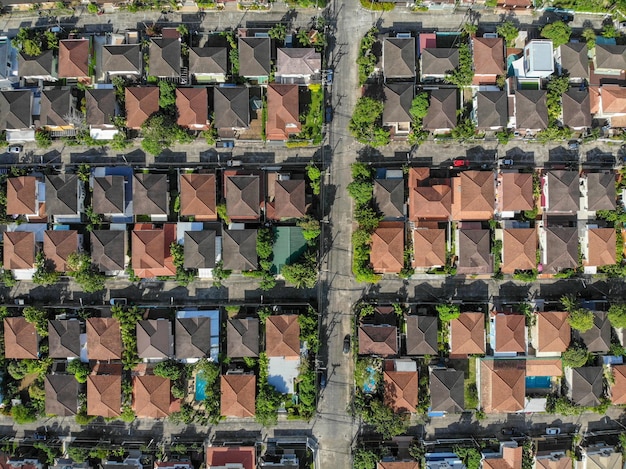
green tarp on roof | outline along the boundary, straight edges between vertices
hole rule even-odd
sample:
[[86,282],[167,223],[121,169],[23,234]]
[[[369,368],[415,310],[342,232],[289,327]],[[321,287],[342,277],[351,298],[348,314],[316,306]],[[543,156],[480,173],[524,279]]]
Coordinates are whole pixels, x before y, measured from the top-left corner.
[[280,272],[283,266],[287,264],[291,264],[298,261],[306,249],[306,241],[303,236],[301,227],[283,226],[273,228],[275,241],[273,247],[273,263],[271,272],[275,274]]

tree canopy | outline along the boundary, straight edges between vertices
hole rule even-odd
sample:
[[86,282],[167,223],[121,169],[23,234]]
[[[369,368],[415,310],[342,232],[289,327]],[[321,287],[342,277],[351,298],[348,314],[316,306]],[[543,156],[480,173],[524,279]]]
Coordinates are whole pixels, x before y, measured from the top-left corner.
[[446,74],[445,81],[448,83],[453,84],[459,87],[466,87],[472,84],[474,75],[472,54],[468,44],[460,44],[459,51],[459,66],[447,76]]
[[460,308],[458,305],[438,304],[436,307],[437,313],[438,311],[439,319],[443,322],[448,322],[452,320],[457,319],[460,315]]
[[612,304],[609,309],[608,314],[608,318],[612,326],[617,329],[622,328],[626,328],[626,304],[622,303],[617,304]]
[[388,131],[382,128],[382,115],[384,106],[382,102],[369,97],[361,97],[356,105],[351,119],[349,125],[349,129],[352,135],[361,143],[370,145],[376,147],[385,145],[389,143],[390,135]]
[[556,21],[556,22],[548,24],[541,29],[541,36],[545,38],[553,41],[553,47],[555,48],[561,45],[568,43],[572,32],[572,28],[565,23],[561,21]]
[[582,308],[577,308],[570,311],[567,319],[572,329],[578,330],[580,332],[585,332],[592,328],[594,323],[594,316],[592,311]]
[[507,21],[497,26],[496,30],[497,34],[501,36],[509,47],[513,46],[517,37],[519,33],[518,29],[512,21]]

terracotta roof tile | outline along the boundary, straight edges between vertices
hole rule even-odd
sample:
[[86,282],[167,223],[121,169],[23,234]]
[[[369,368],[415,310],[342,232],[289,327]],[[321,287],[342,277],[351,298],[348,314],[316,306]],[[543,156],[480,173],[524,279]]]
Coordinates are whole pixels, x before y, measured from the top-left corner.
[[87,414],[92,416],[113,417],[118,417],[121,412],[121,374],[110,374],[108,375],[89,375],[87,382]]
[[517,211],[532,210],[534,205],[533,190],[533,177],[532,173],[506,172],[501,174],[502,211]]
[[561,358],[549,358],[545,359],[541,358],[531,359],[526,360],[526,376],[561,377],[563,373],[562,361]]
[[273,315],[268,318],[266,322],[266,352],[268,357],[300,357],[300,328],[297,315]]
[[171,394],[169,379],[156,376],[145,375],[143,376],[137,376],[133,377],[133,406],[136,416],[142,418],[163,418],[168,416],[170,412]]
[[400,272],[404,265],[404,237],[405,235],[403,222],[381,222],[372,235],[370,259],[374,271],[378,273],[395,273]]
[[255,375],[238,374],[221,375],[221,416],[243,418],[250,417],[254,417],[255,413],[256,391],[256,380]]
[[406,371],[384,371],[384,395],[385,403],[397,413],[415,413],[418,401],[418,375],[417,371],[412,372]]
[[[482,84],[495,83],[497,75],[504,75],[504,42],[502,38],[486,38],[472,37],[474,69],[475,73],[474,80],[475,84]],[[492,77],[489,81],[479,75],[487,75]]]
[[23,176],[19,177],[12,177],[7,179],[6,206],[6,211],[7,215],[29,215],[37,213],[37,178],[32,176]]
[[180,180],[180,214],[184,216],[193,216],[200,219],[217,220],[216,203],[216,179],[215,174],[182,174]]
[[537,343],[537,351],[542,353],[547,352],[564,352],[569,346],[571,338],[571,329],[568,320],[568,312],[539,312],[537,315],[537,324],[536,328],[538,332]]
[[284,84],[270,84],[267,89],[267,111],[268,117],[266,125],[266,134],[268,140],[287,140],[291,134],[296,134],[300,132],[301,128],[301,124],[299,120],[299,89],[298,85]]
[[553,459],[552,457],[536,457],[536,469],[572,469],[572,462],[570,458],[571,457],[563,456],[557,459]]
[[7,269],[29,269],[34,268],[35,260],[35,234],[32,232],[4,232],[3,255],[3,266]]
[[518,270],[530,270],[536,268],[537,236],[535,228],[513,228],[504,230],[503,234],[502,273],[511,274]]
[[86,323],[88,359],[93,360],[118,360],[122,358],[122,350],[123,350],[121,338],[120,325],[119,321],[113,318],[89,318]]
[[495,195],[495,186],[493,173],[489,171],[465,171],[461,173],[459,180],[460,184],[453,194],[455,204],[460,200],[460,220],[467,219],[472,219],[476,220],[493,218]]
[[446,264],[446,235],[444,229],[416,229],[412,231],[413,239],[413,267],[425,267],[442,266]]
[[242,465],[243,469],[255,469],[256,465],[256,452],[254,447],[215,446],[211,446],[206,450],[207,459],[206,459],[208,468],[215,467],[224,467],[228,464],[238,464]]
[[521,446],[513,447],[506,446],[502,448],[502,457],[494,458],[487,458],[482,460],[482,469],[522,469],[522,459],[523,449]]
[[495,318],[495,336],[496,340],[495,347],[496,352],[526,352],[526,339],[525,316],[518,314],[497,314]]
[[515,412],[523,409],[525,405],[525,367],[526,365],[524,360],[504,360],[484,359],[480,361],[481,399],[481,403],[483,408],[486,413],[502,412]]
[[74,230],[47,230],[44,234],[44,245],[43,249],[45,257],[53,263],[57,272],[64,272],[68,269],[66,263],[69,255],[78,251],[78,232]]
[[125,90],[125,101],[127,121],[127,126],[132,129],[139,129],[148,118],[159,110],[159,87],[127,87]]
[[588,229],[588,254],[587,265],[594,266],[602,266],[616,264],[616,232],[614,228],[595,228],[593,229]]
[[485,354],[485,317],[483,313],[463,313],[456,319],[451,321],[450,328],[450,355],[456,355]]
[[365,324],[360,326],[358,331],[359,347],[359,354],[366,355],[392,356],[397,355],[398,349],[397,328],[392,326],[387,326],[367,325]]
[[26,321],[23,317],[12,317],[4,319],[4,339],[5,357],[11,359],[38,359],[38,349],[39,339],[34,326]]
[[89,67],[90,43],[89,39],[67,39],[59,41],[59,57],[58,74],[59,78],[66,78],[89,77]]
[[419,463],[415,461],[379,461],[377,464],[376,469],[419,469]]
[[600,92],[602,111],[603,114],[619,114],[626,113],[626,87],[622,87],[617,85],[602,85],[600,88]]
[[614,405],[621,405],[626,404],[626,365],[615,365],[612,367],[614,382],[611,387],[611,400]]
[[208,121],[208,92],[206,87],[200,88],[176,88],[176,107],[178,111],[178,118],[177,122],[179,126],[186,127],[197,130],[206,130],[209,128]]
[[176,228],[175,224],[166,224],[161,228],[152,228],[152,225],[144,226],[136,225],[132,233],[132,266],[136,275],[142,278],[153,277],[164,275],[174,275],[175,271],[170,250],[170,245],[175,239],[175,232]]

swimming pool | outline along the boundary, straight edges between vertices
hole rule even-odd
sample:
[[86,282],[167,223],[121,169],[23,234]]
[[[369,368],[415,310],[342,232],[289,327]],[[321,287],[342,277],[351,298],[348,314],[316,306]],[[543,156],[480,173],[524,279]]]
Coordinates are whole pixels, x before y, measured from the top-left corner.
[[207,383],[203,373],[201,371],[196,374],[195,379],[195,401],[203,401],[207,398],[205,392]]
[[365,368],[368,374],[363,385],[363,391],[366,393],[373,393],[376,388],[376,371],[373,367],[369,366]]
[[526,378],[526,389],[549,389],[551,386],[551,377],[547,376],[530,376]]

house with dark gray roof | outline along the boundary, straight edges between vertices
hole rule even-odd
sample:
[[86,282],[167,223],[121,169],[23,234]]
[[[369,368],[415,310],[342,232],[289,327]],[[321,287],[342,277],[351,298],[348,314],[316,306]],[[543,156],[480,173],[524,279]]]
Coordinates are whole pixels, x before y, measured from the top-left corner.
[[448,132],[457,125],[457,112],[458,100],[457,89],[437,89],[430,92],[430,103],[428,112],[423,121],[423,126],[425,130],[437,132]]
[[573,129],[580,130],[591,126],[592,122],[590,102],[590,95],[588,89],[571,88],[562,95],[562,120],[563,124]]
[[414,37],[386,37],[383,43],[383,54],[382,58],[383,64],[383,70],[385,79],[393,79],[414,81],[416,74],[416,42]]
[[558,47],[555,51],[555,59],[559,75],[568,75],[570,81],[576,82],[589,79],[589,66],[588,47],[585,42],[569,42]]
[[247,129],[250,124],[250,116],[249,87],[237,86],[235,87],[213,87],[213,102],[215,118],[213,124],[220,136],[230,137],[234,137],[235,131]]
[[586,210],[594,212],[600,210],[615,210],[616,206],[616,191],[615,182],[616,176],[613,171],[607,171],[603,172],[592,172],[586,174],[587,185],[586,198]]
[[404,179],[398,178],[396,179],[375,179],[373,193],[374,197],[374,201],[379,212],[387,219],[403,218],[405,215],[405,206],[406,200],[404,188]]
[[92,206],[95,213],[107,216],[123,215],[125,211],[125,177],[120,175],[106,175],[108,176],[91,177],[92,202]]
[[80,214],[83,210],[84,196],[84,186],[75,174],[61,174],[46,176],[45,186],[46,200],[46,213],[54,218],[55,221],[80,221]]
[[133,211],[134,215],[150,215],[155,219],[160,219],[169,213],[169,193],[167,175],[163,174],[149,173],[135,173],[132,182],[133,198]]
[[426,48],[422,50],[420,58],[420,73],[422,82],[442,79],[456,69],[459,65],[459,48]]
[[175,355],[178,360],[183,359],[204,358],[210,356],[211,342],[211,319],[207,317],[194,317],[192,318],[177,318],[175,324]]
[[256,318],[234,318],[228,320],[227,327],[227,356],[232,358],[251,357],[258,357],[259,353],[259,320]]
[[506,127],[508,122],[508,99],[505,91],[479,91],[476,95],[476,116],[477,128],[488,130],[497,130]]
[[608,317],[608,313],[603,311],[594,311],[593,316],[594,320],[593,325],[590,329],[584,332],[574,331],[575,336],[576,336],[585,343],[586,349],[590,352],[606,353],[609,351],[611,343],[611,325]]
[[421,316],[411,315],[405,317],[406,323],[406,355],[436,355],[438,352],[438,339],[437,335],[438,329],[437,317],[433,316]]
[[603,396],[603,387],[604,375],[602,366],[591,366],[587,367],[566,369],[566,379],[568,386],[568,396],[575,405],[584,406],[596,406],[600,404],[600,400]]
[[139,320],[136,325],[137,349],[139,358],[148,360],[153,359],[165,359],[173,357],[174,344],[174,340],[171,323],[168,319]]
[[33,93],[29,90],[12,90],[10,91],[4,90],[0,92],[0,130],[20,130],[32,128],[33,124],[32,112],[33,100]]
[[148,75],[162,78],[179,78],[181,71],[181,42],[179,38],[164,38],[151,39],[149,47],[149,64]]
[[224,83],[228,74],[228,52],[226,47],[192,47],[189,51],[189,73],[194,79],[196,83]]
[[580,204],[580,190],[579,188],[580,180],[578,171],[556,170],[548,172],[544,178],[544,182],[543,186],[544,194],[543,198],[545,202],[544,209],[546,212],[556,214],[574,214],[579,210]]
[[74,128],[73,118],[77,115],[76,105],[76,101],[72,94],[70,87],[62,87],[58,88],[48,88],[43,90],[41,94],[40,125],[47,130],[53,131],[58,130],[60,131]]
[[124,271],[127,265],[128,237],[126,231],[122,230],[94,230],[90,233],[91,249],[91,259],[93,264],[102,272],[108,274],[114,274]]
[[78,400],[79,384],[74,376],[70,374],[47,374],[45,381],[45,414],[54,415],[62,417],[71,416],[75,415],[78,410]]
[[80,357],[81,347],[81,342],[80,338],[81,332],[81,322],[77,319],[72,319],[68,320],[52,320],[48,321],[48,333],[49,355],[52,358],[64,359],[71,358],[76,358]]
[[464,411],[464,395],[465,391],[464,382],[464,375],[463,371],[457,371],[453,369],[446,369],[436,368],[431,371],[430,376],[430,385],[431,411],[435,412],[460,413]]
[[594,73],[601,75],[620,75],[626,68],[626,45],[596,44],[595,51],[595,55],[593,60],[594,64]]
[[243,230],[223,230],[223,257],[224,269],[238,271],[243,271],[256,270],[258,266],[258,261],[256,249],[257,229],[245,229]]
[[187,269],[210,269],[215,267],[216,263],[216,241],[217,233],[213,230],[202,230],[200,231],[185,231],[184,236],[184,267]]
[[535,131],[544,130],[548,125],[547,98],[547,92],[544,90],[517,90],[515,93],[515,110],[516,128],[520,130],[528,130]]
[[140,46],[139,44],[120,44],[116,45],[106,45],[102,48],[101,67],[101,78],[105,80],[114,76],[136,76],[141,75],[143,59]]
[[260,193],[261,181],[259,175],[255,174],[224,174],[224,188],[226,203],[227,214],[230,219],[237,220],[258,220],[260,216],[261,191]]
[[47,50],[36,56],[30,56],[23,52],[18,53],[18,71],[20,78],[27,80],[41,80],[49,82],[56,81],[57,77],[58,61],[54,54],[54,50]]
[[545,235],[546,243],[542,257],[543,273],[555,274],[564,269],[575,269],[578,265],[578,231],[576,227],[554,226],[548,226],[545,230]]
[[99,89],[89,88],[85,91],[86,107],[86,123],[93,128],[98,127],[103,128],[107,126],[113,128],[113,118],[119,113],[114,89]]
[[486,229],[460,229],[458,232],[459,257],[457,271],[460,274],[478,274],[491,273],[493,270],[493,263],[490,246],[490,231]]
[[397,137],[405,137],[409,134],[411,127],[412,117],[410,113],[411,106],[414,95],[414,85],[412,82],[390,83],[385,85],[383,91],[384,95],[383,126],[388,127],[391,131],[392,138]]
[[238,40],[239,62],[240,62],[239,75],[248,78],[265,80],[271,74],[271,39],[268,37],[239,37]]

